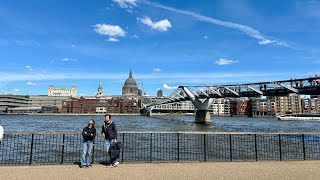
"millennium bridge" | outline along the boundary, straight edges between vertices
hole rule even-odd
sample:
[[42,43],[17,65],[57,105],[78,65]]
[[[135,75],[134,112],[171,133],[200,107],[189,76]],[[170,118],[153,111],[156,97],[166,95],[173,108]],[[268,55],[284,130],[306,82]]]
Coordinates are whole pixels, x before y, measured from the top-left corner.
[[147,104],[143,104],[143,111],[145,115],[151,115],[153,108],[157,105],[186,101],[188,100],[192,102],[195,108],[196,112],[195,123],[205,124],[209,124],[211,122],[210,115],[208,111],[210,106],[215,98],[231,98],[250,97],[273,96],[285,96],[289,94],[294,93],[304,95],[320,95],[320,77],[316,76],[313,77],[294,79],[275,81],[240,84],[222,85],[213,85],[185,86],[181,85],[170,95],[164,100],[159,102]]

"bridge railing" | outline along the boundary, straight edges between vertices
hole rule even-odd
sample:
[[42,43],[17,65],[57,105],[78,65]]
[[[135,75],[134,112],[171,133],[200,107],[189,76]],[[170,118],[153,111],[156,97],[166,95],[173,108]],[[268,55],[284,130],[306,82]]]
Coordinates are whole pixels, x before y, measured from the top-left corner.
[[[297,160],[320,159],[320,134],[315,133],[303,134],[289,133],[291,134],[275,133],[187,133],[176,132],[172,133],[164,132],[146,132],[142,133],[136,132],[122,132],[118,134],[118,139],[123,145],[120,156],[119,161],[123,163],[136,162],[183,162],[200,161],[204,162],[209,161],[248,161],[271,160]],[[6,134],[0,145],[0,165],[22,165],[45,164],[79,164],[82,148],[82,138],[80,133],[56,133],[52,134],[44,133],[11,133]],[[104,140],[100,135],[96,137],[93,153],[93,162],[104,164],[107,156],[105,147]]]

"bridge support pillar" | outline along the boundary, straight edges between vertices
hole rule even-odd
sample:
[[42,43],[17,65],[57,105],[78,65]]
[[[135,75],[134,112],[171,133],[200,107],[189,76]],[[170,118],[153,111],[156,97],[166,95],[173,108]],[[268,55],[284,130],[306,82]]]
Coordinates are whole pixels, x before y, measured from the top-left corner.
[[151,111],[147,111],[146,114],[146,116],[151,117],[152,116],[152,112]]
[[210,124],[211,122],[211,118],[210,113],[206,110],[197,110],[196,112],[195,123],[200,124]]

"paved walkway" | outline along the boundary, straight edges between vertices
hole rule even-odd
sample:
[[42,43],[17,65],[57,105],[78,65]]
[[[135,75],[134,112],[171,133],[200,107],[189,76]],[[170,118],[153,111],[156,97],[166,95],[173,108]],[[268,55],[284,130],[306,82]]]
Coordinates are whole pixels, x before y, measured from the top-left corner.
[[246,180],[254,180],[258,179],[265,180],[310,180],[320,179],[320,161],[261,161],[259,162],[205,162],[198,163],[194,162],[190,163],[159,163],[127,164],[121,164],[117,167],[111,168],[98,164],[90,168],[81,169],[75,165],[52,165],[30,166],[0,166],[0,180],[22,179],[31,180],[39,179],[44,180],[48,179],[52,180],[61,179],[100,179],[98,180],[107,179],[117,180],[146,179],[155,180],[159,179],[164,180],[180,180],[199,180],[204,179],[227,180],[233,179]]

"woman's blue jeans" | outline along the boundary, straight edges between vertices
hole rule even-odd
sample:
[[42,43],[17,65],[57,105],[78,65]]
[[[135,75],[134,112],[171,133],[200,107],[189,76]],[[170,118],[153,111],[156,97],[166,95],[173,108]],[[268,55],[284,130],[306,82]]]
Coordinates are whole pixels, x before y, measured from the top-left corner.
[[85,141],[87,142],[83,142],[82,151],[81,162],[81,166],[87,166],[91,165],[92,160],[92,156],[93,142],[91,141]]

